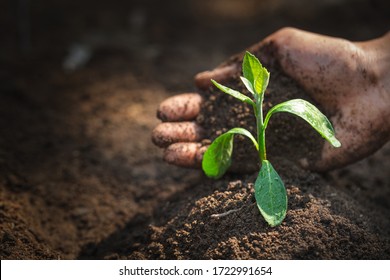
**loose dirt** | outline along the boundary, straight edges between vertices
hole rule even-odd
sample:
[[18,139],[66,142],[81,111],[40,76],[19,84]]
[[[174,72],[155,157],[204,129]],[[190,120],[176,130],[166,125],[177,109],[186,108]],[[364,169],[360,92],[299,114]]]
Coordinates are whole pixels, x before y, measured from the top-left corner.
[[[312,153],[316,153],[323,140],[302,121],[292,116],[276,115],[267,132],[269,157],[286,184],[289,200],[287,217],[280,227],[270,228],[262,219],[254,203],[253,184],[256,172],[244,174],[232,173],[217,181],[208,180],[200,171],[178,168],[164,163],[161,158],[162,151],[152,144],[150,138],[151,131],[158,122],[155,116],[158,103],[176,93],[196,90],[192,84],[192,76],[198,72],[214,67],[229,57],[284,26],[291,25],[317,32],[354,40],[371,39],[388,31],[389,18],[381,1],[363,1],[353,5],[353,12],[350,3],[318,8],[308,5],[303,9],[284,8],[284,1],[268,10],[267,5],[259,6],[259,12],[251,18],[217,12],[233,0],[214,10],[203,11],[204,1],[92,1],[43,1],[31,1],[30,25],[18,25],[16,7],[5,1],[1,5],[0,22],[6,32],[1,34],[4,49],[0,57],[0,259],[327,259],[388,259],[390,254],[390,194],[389,167],[390,145],[385,146],[374,155],[349,167],[324,174],[311,173],[298,167],[295,160]],[[209,130],[209,139],[238,123],[253,130],[252,118],[245,107],[232,107],[229,98],[213,91],[202,93],[211,96],[198,120]],[[265,102],[266,108],[283,100],[298,97],[308,99],[304,92],[279,70],[270,66],[271,80]],[[91,58],[85,65],[73,71],[64,71],[62,64],[75,42],[91,51]],[[252,162],[249,149],[243,153],[246,162]]]

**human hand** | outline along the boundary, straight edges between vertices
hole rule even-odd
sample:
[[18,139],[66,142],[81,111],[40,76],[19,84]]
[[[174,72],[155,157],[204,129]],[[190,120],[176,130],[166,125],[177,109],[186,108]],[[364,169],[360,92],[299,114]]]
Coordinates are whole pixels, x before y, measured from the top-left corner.
[[[389,34],[379,39],[360,43],[353,43],[342,39],[324,36],[290,28],[284,28],[274,33],[248,49],[252,52],[257,52],[260,48],[267,49],[266,56],[260,58],[264,62],[277,61],[285,73],[297,81],[317,103],[321,105],[331,117],[338,138],[342,142],[342,147],[336,150],[325,143],[319,159],[304,158],[300,162],[304,168],[319,171],[325,171],[343,166],[356,161],[374,152],[389,140],[388,107],[390,103],[389,94],[390,79],[389,74],[383,75],[389,67],[389,55],[386,51],[390,43]],[[171,97],[162,103],[158,111],[158,117],[164,122],[157,126],[153,132],[152,139],[156,145],[166,148],[164,154],[164,160],[175,165],[190,167],[199,167],[202,159],[203,154],[207,147],[201,144],[205,132],[194,121],[202,106],[202,97],[197,93],[188,93]],[[211,71],[202,72],[195,77],[195,83],[200,90],[207,89],[211,84],[210,79],[214,79],[222,83],[233,76],[237,76],[241,70],[239,55]],[[383,61],[388,62],[383,66]],[[378,65],[383,67],[378,69]]]

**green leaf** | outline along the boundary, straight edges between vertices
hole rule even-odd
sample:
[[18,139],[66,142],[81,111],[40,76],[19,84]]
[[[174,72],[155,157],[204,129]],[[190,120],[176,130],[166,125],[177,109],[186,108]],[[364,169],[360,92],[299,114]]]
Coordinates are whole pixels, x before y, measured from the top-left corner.
[[225,133],[216,138],[206,151],[203,156],[202,164],[202,168],[206,175],[211,178],[217,179],[223,176],[226,171],[227,171],[231,164],[231,157],[233,149],[233,134],[229,133]]
[[314,105],[304,100],[300,99],[294,99],[279,104],[274,106],[268,113],[265,119],[264,123],[264,127],[266,127],[271,116],[276,113],[281,112],[286,112],[291,113],[300,117],[310,124],[320,135],[328,141],[335,147],[339,147],[342,145],[339,141],[335,136],[335,132],[332,125],[326,116],[319,111]]
[[224,175],[226,171],[227,171],[231,164],[231,157],[233,149],[233,138],[234,134],[240,134],[245,136],[249,138],[254,144],[258,151],[258,144],[254,137],[248,130],[241,128],[234,128],[216,138],[213,142],[208,148],[203,156],[202,164],[202,168],[206,175],[211,178],[217,179]]
[[253,86],[255,81],[255,80],[259,75],[262,71],[262,66],[260,62],[254,55],[247,51],[245,54],[243,59],[242,70],[244,76]]
[[253,86],[250,81],[246,78],[241,76],[240,78],[245,86],[248,90],[248,91],[254,95],[255,95],[255,91]]
[[211,80],[214,85],[222,91],[240,100],[253,106],[254,104],[254,102],[250,98],[243,94],[238,91],[232,89],[228,87],[222,85],[212,79],[213,80]]
[[236,134],[240,134],[245,136],[249,138],[253,143],[257,151],[259,149],[258,144],[256,140],[252,134],[247,130],[243,128],[234,128],[225,133]]
[[258,95],[259,94],[263,95],[268,85],[270,75],[266,68],[262,68],[263,70],[256,78],[254,83],[254,87]]
[[242,67],[243,74],[246,81],[242,79],[245,85],[252,94],[256,95],[262,95],[268,85],[269,77],[269,73],[266,68],[262,66],[260,62],[254,55],[247,51],[244,57]]
[[283,182],[269,161],[263,159],[261,168],[255,183],[255,196],[258,208],[259,208],[260,212],[269,225],[273,227],[281,224],[286,215],[287,209],[287,195],[285,187]]

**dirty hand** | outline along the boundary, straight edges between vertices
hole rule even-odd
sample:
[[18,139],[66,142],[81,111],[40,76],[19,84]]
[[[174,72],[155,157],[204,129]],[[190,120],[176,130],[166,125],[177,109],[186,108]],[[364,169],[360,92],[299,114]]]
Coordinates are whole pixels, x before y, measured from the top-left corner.
[[[355,43],[341,39],[311,33],[291,28],[284,28],[269,36],[259,43],[248,49],[253,52],[265,46],[269,51],[265,57],[261,57],[261,61],[273,60],[279,63],[285,73],[297,81],[315,101],[323,107],[328,114],[332,115],[331,120],[334,126],[336,134],[343,146],[338,149],[332,149],[326,142],[323,148],[320,159],[314,162],[310,159],[301,159],[302,167],[317,171],[325,171],[345,166],[373,153],[390,139],[390,110],[386,109],[390,106],[390,44],[390,32],[380,38],[371,41]],[[158,116],[163,122],[156,127],[152,134],[152,140],[157,146],[165,148],[164,160],[175,165],[187,167],[199,167],[206,148],[199,143],[203,138],[204,131],[194,121],[199,112],[202,105],[202,97],[197,93],[186,93],[169,98],[162,102],[158,110]],[[232,59],[228,62],[211,71],[202,72],[195,77],[195,83],[199,89],[206,89],[211,85],[210,78],[222,82],[241,72],[241,64],[236,59]]]

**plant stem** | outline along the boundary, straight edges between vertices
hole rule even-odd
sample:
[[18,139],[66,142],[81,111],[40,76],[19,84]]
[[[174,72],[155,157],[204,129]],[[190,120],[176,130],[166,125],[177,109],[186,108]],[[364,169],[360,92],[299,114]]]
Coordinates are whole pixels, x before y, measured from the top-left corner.
[[259,138],[258,142],[259,144],[259,153],[260,159],[262,162],[267,159],[266,156],[265,136],[265,128],[263,127],[261,127],[260,135],[258,136]]
[[264,93],[261,94],[257,95],[255,99],[255,103],[256,107],[254,107],[255,114],[256,118],[257,132],[257,141],[259,145],[259,151],[258,149],[260,161],[266,160],[265,136],[265,129],[263,119],[263,110],[262,105],[263,103]]

